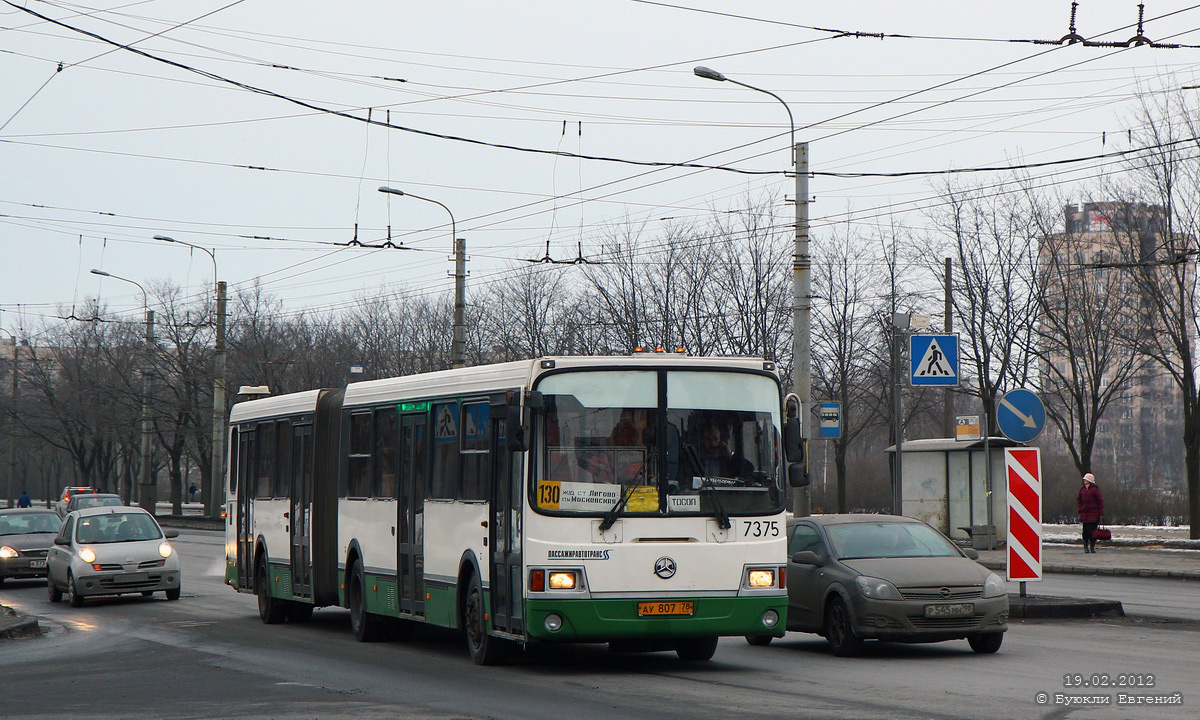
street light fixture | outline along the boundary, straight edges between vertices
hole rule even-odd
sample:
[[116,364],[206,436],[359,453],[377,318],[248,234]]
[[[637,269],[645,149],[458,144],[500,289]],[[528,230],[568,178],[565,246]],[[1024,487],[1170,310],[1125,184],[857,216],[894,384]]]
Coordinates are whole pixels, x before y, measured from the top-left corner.
[[152,239],[178,244],[207,253],[212,261],[215,290],[215,325],[214,359],[211,466],[209,492],[206,499],[205,515],[217,518],[225,503],[224,488],[224,471],[226,424],[226,352],[225,345],[227,290],[226,283],[218,280],[218,273],[215,251],[205,247],[178,240],[164,235],[154,235]]
[[[733,79],[705,66],[698,66],[693,69],[696,76],[719,82],[729,82],[768,95],[781,103],[788,114],[795,184],[795,231],[793,265],[793,386],[801,404],[800,418],[803,438],[810,437],[811,389],[811,258],[809,254],[808,143],[796,143],[794,118],[787,102],[773,92]],[[808,515],[808,494],[803,490],[796,495],[795,512],[801,515]]]
[[157,493],[151,476],[151,441],[152,429],[149,411],[149,406],[151,374],[149,368],[150,356],[154,341],[154,314],[148,307],[148,296],[144,287],[134,280],[96,269],[90,269],[92,274],[115,279],[137,286],[142,293],[145,321],[146,366],[143,367],[143,379],[141,421],[142,426],[141,449],[141,480],[138,495],[139,505],[152,515],[156,514]]
[[465,245],[465,240],[457,237],[454,215],[446,205],[436,200],[416,195],[396,188],[381,186],[377,190],[382,193],[413,198],[438,205],[450,215],[451,221],[452,248],[454,253],[455,271],[455,298],[452,337],[451,368],[465,368]]

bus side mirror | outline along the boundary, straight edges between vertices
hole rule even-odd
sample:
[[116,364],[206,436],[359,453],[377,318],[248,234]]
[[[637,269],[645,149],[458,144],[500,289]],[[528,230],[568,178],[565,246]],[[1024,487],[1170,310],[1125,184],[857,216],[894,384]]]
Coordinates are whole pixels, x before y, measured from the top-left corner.
[[532,413],[541,411],[544,405],[542,393],[535,391],[527,391],[524,396],[524,404],[523,409],[518,409],[516,393],[509,393],[509,401],[506,412],[505,421],[506,447],[509,452],[521,452],[529,449],[529,441]]
[[810,483],[810,478],[805,463],[799,462],[794,463],[789,463],[787,469],[789,486],[796,488],[807,487]]
[[805,444],[799,419],[795,417],[789,417],[786,421],[784,427],[784,455],[789,462],[796,463],[806,462],[805,453]]

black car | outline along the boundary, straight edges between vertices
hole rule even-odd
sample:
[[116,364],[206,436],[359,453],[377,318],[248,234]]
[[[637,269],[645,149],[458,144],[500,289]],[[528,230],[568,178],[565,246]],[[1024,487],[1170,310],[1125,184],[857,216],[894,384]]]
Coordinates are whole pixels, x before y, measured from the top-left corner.
[[0,586],[8,578],[35,578],[47,576],[46,561],[47,552],[62,525],[62,520],[53,510],[29,508],[0,509]]

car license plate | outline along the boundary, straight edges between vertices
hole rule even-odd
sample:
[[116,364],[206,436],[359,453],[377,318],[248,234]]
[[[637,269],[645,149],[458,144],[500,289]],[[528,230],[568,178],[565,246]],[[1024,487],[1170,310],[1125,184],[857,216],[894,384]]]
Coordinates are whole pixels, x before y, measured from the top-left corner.
[[926,605],[924,611],[926,617],[963,617],[973,614],[974,608],[972,603],[960,603],[958,604],[948,604]]
[[29,568],[34,569],[44,569],[46,566],[46,561],[41,559],[37,560],[29,560]]
[[129,573],[131,574],[118,575],[113,577],[113,582],[121,584],[134,583],[141,583],[149,580],[149,573]]
[[637,609],[638,616],[694,616],[694,601],[656,601],[654,602],[639,602]]

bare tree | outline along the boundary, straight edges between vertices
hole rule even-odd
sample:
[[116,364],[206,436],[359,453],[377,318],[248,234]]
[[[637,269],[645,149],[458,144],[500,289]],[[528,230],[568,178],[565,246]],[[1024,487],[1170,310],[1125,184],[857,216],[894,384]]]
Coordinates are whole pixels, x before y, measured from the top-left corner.
[[1200,146],[1200,111],[1181,93],[1145,93],[1137,115],[1138,127],[1133,133],[1133,144],[1149,148],[1129,162],[1129,170],[1142,196],[1165,210],[1161,226],[1143,236],[1144,241],[1128,249],[1127,256],[1141,296],[1146,298],[1146,319],[1154,329],[1144,349],[1156,364],[1168,372],[1178,389],[1181,404],[1190,536],[1200,540],[1200,385],[1197,378],[1197,339],[1200,334],[1200,319],[1197,315],[1197,282],[1196,259],[1200,254],[1200,166],[1195,155]]
[[1032,360],[1033,334],[1040,310],[1036,272],[1039,241],[1047,213],[1044,202],[1027,188],[1019,192],[995,194],[980,187],[947,185],[942,188],[943,203],[931,218],[944,235],[944,244],[926,258],[931,268],[938,266],[946,252],[954,258],[952,303],[957,320],[955,326],[963,329],[963,340],[960,344],[960,377],[974,381],[974,387],[961,385],[980,398],[988,425],[995,416],[997,397],[1002,391],[1026,386],[1035,372]]

